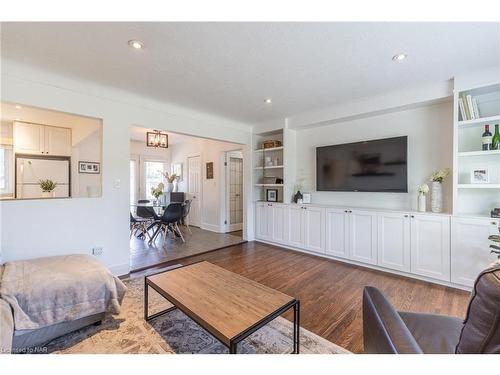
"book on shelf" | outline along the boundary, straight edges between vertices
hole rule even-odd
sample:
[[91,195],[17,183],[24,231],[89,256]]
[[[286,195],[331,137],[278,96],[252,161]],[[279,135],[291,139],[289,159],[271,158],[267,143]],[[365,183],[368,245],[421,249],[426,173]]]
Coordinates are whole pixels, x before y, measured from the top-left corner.
[[470,95],[462,95],[459,99],[459,103],[458,103],[462,121],[478,119],[480,118],[477,102],[476,98],[475,98]]

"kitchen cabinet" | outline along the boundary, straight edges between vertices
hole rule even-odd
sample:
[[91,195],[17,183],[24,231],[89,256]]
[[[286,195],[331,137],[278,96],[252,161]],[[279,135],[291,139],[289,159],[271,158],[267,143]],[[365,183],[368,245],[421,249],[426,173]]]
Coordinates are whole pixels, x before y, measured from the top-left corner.
[[499,219],[487,218],[483,219],[479,218],[452,217],[451,273],[451,281],[460,284],[467,286],[472,287],[476,278],[480,272],[496,261],[497,256],[490,253],[489,246],[491,242],[487,239],[490,235],[499,234]]
[[348,245],[349,241],[349,232],[348,230],[349,226],[347,210],[338,208],[327,208],[325,216],[326,226],[325,235],[326,239],[325,248],[325,252],[330,255],[345,258],[349,258],[349,249]]
[[325,244],[324,246],[325,239],[324,232],[325,212],[324,208],[317,207],[311,206],[302,206],[303,214],[303,226],[305,245],[305,249],[316,252],[325,252]]
[[71,156],[71,129],[67,128],[20,122],[14,122],[14,136],[13,140],[14,146],[14,152],[22,154],[47,155],[56,156]]
[[380,212],[378,215],[377,229],[378,233],[377,237],[378,243],[378,265],[383,267],[401,271],[409,272],[411,263],[410,260],[411,255],[410,248],[410,215],[406,213],[400,213]]
[[372,211],[351,210],[347,210],[347,214],[349,215],[349,249],[350,259],[370,264],[377,264],[377,213]]
[[287,208],[287,244],[294,247],[301,248],[305,247],[304,215],[303,211],[302,206],[294,205],[289,205]]

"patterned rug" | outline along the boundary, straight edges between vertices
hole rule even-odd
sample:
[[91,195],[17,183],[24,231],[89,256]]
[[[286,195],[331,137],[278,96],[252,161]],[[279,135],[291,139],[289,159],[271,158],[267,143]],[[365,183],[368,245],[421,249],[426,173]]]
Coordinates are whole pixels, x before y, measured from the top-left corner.
[[[68,334],[54,340],[47,345],[48,353],[110,354],[171,353],[229,353],[227,348],[183,313],[177,309],[156,318],[148,322],[143,319],[143,278],[125,280],[128,290],[124,299],[121,313],[116,316],[108,316],[100,326],[90,326]],[[254,333],[238,345],[238,353],[288,353],[293,349],[292,336],[293,326],[291,322],[283,318],[279,317]],[[306,354],[332,354],[349,353],[348,351],[302,328],[300,332],[300,352]],[[158,294],[150,288],[150,314],[165,309],[171,305]]]

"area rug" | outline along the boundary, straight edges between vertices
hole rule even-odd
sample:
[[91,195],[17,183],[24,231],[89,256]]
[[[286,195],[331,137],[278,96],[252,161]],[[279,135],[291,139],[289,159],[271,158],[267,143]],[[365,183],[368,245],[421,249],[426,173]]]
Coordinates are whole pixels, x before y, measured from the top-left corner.
[[[125,354],[168,353],[172,354],[193,353],[206,354],[229,353],[227,348],[187,316],[177,309],[146,322],[143,317],[143,296],[144,278],[139,278],[124,280],[128,289],[122,305],[122,311],[118,316],[107,316],[100,326],[90,326],[63,336],[50,342],[47,346],[47,352],[52,353],[93,354]],[[293,326],[291,322],[283,318],[279,317],[241,342],[238,346],[238,353],[274,353],[281,354],[290,352],[292,348],[292,336]],[[304,354],[334,354],[349,353],[348,351],[302,328],[300,332],[300,352]],[[158,294],[150,288],[150,314],[165,309],[171,305]]]

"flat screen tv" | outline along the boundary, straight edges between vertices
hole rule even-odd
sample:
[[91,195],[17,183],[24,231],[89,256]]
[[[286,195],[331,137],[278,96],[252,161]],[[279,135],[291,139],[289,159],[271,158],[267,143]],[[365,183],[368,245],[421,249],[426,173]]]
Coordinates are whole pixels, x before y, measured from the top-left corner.
[[317,191],[385,192],[404,193],[408,192],[407,181],[407,136],[389,138],[376,140],[320,147],[316,147],[316,187]]

